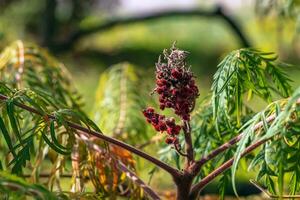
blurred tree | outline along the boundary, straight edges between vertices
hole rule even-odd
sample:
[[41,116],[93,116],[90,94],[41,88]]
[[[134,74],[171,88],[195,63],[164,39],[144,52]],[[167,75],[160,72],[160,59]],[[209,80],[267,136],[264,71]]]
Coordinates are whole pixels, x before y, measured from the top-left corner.
[[52,48],[55,40],[58,40],[66,34],[71,33],[78,29],[82,20],[88,16],[89,16],[94,6],[101,11],[99,12],[106,12],[112,9],[118,2],[118,0],[109,1],[101,0],[88,0],[84,1],[80,0],[45,0],[44,13],[44,17],[42,20],[41,28],[42,32],[41,36],[43,37],[41,41],[42,45]]
[[[32,6],[29,17],[27,12],[25,16],[21,16],[25,29],[37,39],[42,46],[46,46],[53,51],[67,51],[73,48],[76,43],[82,38],[97,32],[97,33],[105,31],[118,25],[126,25],[134,23],[176,16],[193,16],[214,18],[216,17],[224,20],[224,21],[240,41],[241,46],[246,47],[251,46],[250,43],[237,22],[234,18],[223,11],[222,7],[218,6],[211,10],[195,8],[186,10],[187,9],[181,9],[149,13],[151,14],[123,17],[111,17],[110,11],[118,5],[119,1],[117,0],[110,1],[100,0],[88,0],[84,1],[80,0],[47,0],[41,1],[31,0],[33,3],[26,3]],[[19,4],[24,4],[25,1],[13,1],[15,2],[5,3],[2,9],[11,12],[9,8],[14,7],[18,7]],[[82,27],[82,21],[93,16],[97,16],[98,22],[86,27]]]
[[[255,10],[257,14],[261,19],[266,18],[269,16],[272,16],[275,22],[276,26],[277,51],[282,55],[286,57],[291,54],[291,50],[296,52],[299,45],[300,37],[299,38],[300,28],[300,0],[256,0],[255,5]],[[292,49],[288,49],[284,47],[283,43],[285,32],[287,27],[291,21],[295,23],[295,30],[290,43],[289,42],[289,46],[292,46]]]

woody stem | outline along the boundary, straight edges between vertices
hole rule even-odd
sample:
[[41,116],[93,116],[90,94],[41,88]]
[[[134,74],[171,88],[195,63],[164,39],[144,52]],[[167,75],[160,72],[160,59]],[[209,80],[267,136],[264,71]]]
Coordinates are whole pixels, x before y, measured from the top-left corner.
[[182,152],[181,153],[181,149],[179,149],[177,144],[174,144],[174,148],[178,154],[182,156],[187,157],[187,154]]
[[[178,170],[169,165],[150,155],[128,144],[114,138],[105,135],[101,132],[98,132],[82,126],[79,124],[74,123],[70,121],[65,121],[68,126],[72,128],[86,133],[90,135],[92,135],[102,140],[111,144],[113,144],[129,151],[151,162],[162,169],[163,169],[174,177],[182,176],[181,175],[182,173]],[[34,108],[18,102],[14,102],[14,105],[30,112],[41,116],[47,117],[48,119],[57,120],[55,116],[53,115],[46,114],[46,115],[40,111]],[[10,98],[2,94],[0,94],[0,101],[5,101],[10,99]]]
[[185,168],[188,168],[194,161],[194,155],[192,142],[191,133],[191,129],[189,121],[183,121],[184,125],[183,131],[184,131],[185,146],[185,150],[187,154],[187,156]]

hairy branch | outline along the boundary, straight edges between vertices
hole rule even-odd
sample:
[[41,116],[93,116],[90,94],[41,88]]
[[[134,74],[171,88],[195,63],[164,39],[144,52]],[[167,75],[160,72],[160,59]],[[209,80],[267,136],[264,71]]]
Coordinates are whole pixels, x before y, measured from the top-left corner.
[[[193,186],[191,190],[190,196],[192,197],[196,197],[201,190],[208,184],[213,180],[219,175],[231,167],[233,163],[235,158],[234,157],[224,163],[219,167],[213,171],[208,175],[205,177],[198,183]],[[243,157],[267,141],[267,138],[266,140],[262,140],[255,143],[247,147],[241,155],[241,157]]]
[[[238,142],[239,142],[242,137],[243,133],[240,133],[240,134],[233,138],[229,141],[220,146],[207,155],[203,157],[199,160],[195,162],[196,163],[192,166],[192,170],[195,175],[198,174],[202,166],[217,156],[221,153],[230,148]],[[274,115],[270,115],[267,119],[266,117],[266,122],[269,123],[273,121],[276,117],[276,114],[272,114]],[[263,122],[261,121],[255,125],[254,130],[255,131],[263,127]]]
[[186,170],[194,161],[194,152],[192,142],[191,133],[191,129],[190,125],[188,121],[184,121],[184,126],[183,130],[184,130],[185,147],[186,151],[185,149],[187,155],[186,166]]
[[[107,136],[102,134],[99,132],[91,130],[80,125],[69,121],[66,121],[69,127],[73,128],[80,131],[84,132],[90,135],[92,135],[102,140],[120,147],[125,149],[151,162],[157,166],[163,169],[169,173],[174,177],[179,176],[181,176],[182,173],[178,170],[161,161],[154,157],[134,147],[116,139]],[[44,114],[32,107],[16,102],[14,104],[19,107],[30,112],[41,116],[45,116]],[[9,99],[10,98],[2,94],[0,94],[0,100],[5,101]],[[50,119],[56,120],[56,118],[52,115],[48,115],[47,113],[47,117]]]
[[[125,173],[127,177],[138,185],[154,200],[160,200],[160,198],[157,193],[153,190],[145,183],[133,172],[123,163],[119,160],[118,160],[114,157],[111,158],[116,162],[117,166],[121,171]],[[102,148],[98,145],[92,142],[92,141],[90,140],[94,138],[88,136],[85,132],[78,132],[77,134],[77,138],[78,138],[85,142],[91,148],[95,151],[101,153],[103,153],[104,152]]]
[[151,20],[165,18],[177,16],[182,16],[189,17],[187,16],[210,17],[219,17],[223,19],[229,26],[239,39],[242,46],[245,47],[251,47],[250,43],[242,32],[241,28],[235,20],[224,12],[219,5],[217,8],[211,11],[195,9],[185,10],[173,10],[169,11],[159,12],[138,16],[134,16],[126,18],[119,18],[113,19],[104,23],[88,28],[84,29],[80,29],[72,33],[64,42],[53,44],[50,48],[57,51],[61,51],[72,48],[77,41],[83,37],[91,34],[96,32],[100,33],[105,31],[118,25],[126,25],[139,22],[149,21]]
[[[52,176],[52,174],[50,173],[40,173],[38,176],[41,178],[48,178]],[[74,176],[71,174],[60,174],[60,178],[71,178]],[[33,176],[30,174],[23,174],[25,175],[20,175],[22,176],[20,177],[29,178]]]
[[[197,175],[199,172],[202,166],[217,156],[221,153],[230,148],[238,142],[239,142],[242,137],[243,133],[240,133],[240,134],[233,138],[229,141],[218,147],[210,153],[194,163],[193,167],[192,165],[192,170],[195,175]],[[276,118],[276,114],[273,114],[266,118],[266,122],[269,123],[270,123]],[[255,125],[254,130],[255,131],[263,127],[263,121],[260,121]],[[299,104],[300,104],[300,99],[298,99],[296,103]]]
[[180,149],[179,149],[178,145],[174,144],[174,148],[176,152],[180,155],[184,157],[185,157],[189,156],[185,153],[180,151],[182,150]]
[[[218,155],[224,151],[228,149],[238,142],[242,137],[243,133],[242,133],[237,136],[219,147],[206,156],[196,162],[195,163],[192,167],[192,171],[194,176],[196,176],[199,172],[201,168],[204,164]],[[202,189],[219,175],[231,167],[234,161],[234,158],[231,158],[231,159],[227,161],[208,175],[202,179],[199,183],[194,185],[192,188],[191,193],[191,197],[196,197],[201,189]],[[254,143],[247,147],[241,155],[241,157],[242,157],[249,153],[267,141],[272,138],[269,138],[264,140],[258,141]],[[266,118],[266,122],[269,123],[276,119],[276,114],[273,114]],[[261,121],[255,125],[254,130],[254,131],[259,129],[259,128],[263,127],[263,122]],[[296,103],[296,104],[300,104],[300,99],[298,99]]]

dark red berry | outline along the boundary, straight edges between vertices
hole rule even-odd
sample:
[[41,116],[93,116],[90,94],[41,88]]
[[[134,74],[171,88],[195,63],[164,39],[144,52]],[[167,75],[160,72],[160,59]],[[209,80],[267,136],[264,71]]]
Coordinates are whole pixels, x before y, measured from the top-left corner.
[[186,121],[190,120],[190,116],[187,114],[186,114],[182,116],[183,120],[187,120]]
[[177,135],[178,135],[181,129],[181,126],[177,125],[174,127],[176,134]]
[[182,76],[182,74],[177,70],[179,69],[173,68],[171,71],[171,73],[172,77],[176,79],[180,79]]
[[154,117],[153,118],[152,116],[151,121],[153,124],[157,124],[159,122],[158,118]]
[[[176,137],[174,137],[173,142],[173,144],[178,145],[179,143],[179,139]],[[180,147],[179,146],[179,148],[180,148]]]
[[172,107],[172,103],[170,102],[166,102],[165,107],[170,108]]
[[164,120],[165,118],[165,116],[163,115],[159,115],[158,119],[160,120]]
[[[188,122],[190,119],[190,114],[193,109],[196,99],[199,95],[199,91],[195,83],[194,77],[192,73],[186,66],[186,57],[187,55],[185,51],[181,51],[174,47],[169,50],[164,52],[165,62],[161,62],[159,61],[156,65],[156,87],[154,91],[158,94],[159,98],[159,106],[162,111],[166,108],[170,108],[173,109],[175,114],[183,120]],[[150,107],[143,111],[143,113],[146,119],[154,128],[158,132],[164,132],[169,135],[166,139],[166,144],[173,144],[180,149],[178,135],[183,127],[177,125],[174,118],[168,118],[155,112],[153,108]]]
[[172,128],[170,127],[168,129],[167,127],[167,132],[170,136],[172,133]]
[[159,124],[159,128],[161,132],[166,131],[167,130],[167,126],[163,123],[161,124]]
[[169,127],[174,127],[175,125],[175,119],[173,118],[169,118],[171,119],[166,120],[166,125]]
[[161,87],[158,87],[156,90],[158,94],[162,94],[164,91],[165,90]]
[[165,140],[166,143],[168,144],[172,144],[174,140],[172,137],[167,137]]

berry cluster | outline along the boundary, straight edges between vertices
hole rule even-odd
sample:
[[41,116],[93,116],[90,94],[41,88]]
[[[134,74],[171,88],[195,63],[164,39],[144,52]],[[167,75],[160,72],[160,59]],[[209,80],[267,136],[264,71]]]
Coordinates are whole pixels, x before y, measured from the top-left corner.
[[143,113],[146,118],[148,123],[151,123],[155,130],[162,133],[162,132],[166,132],[168,136],[165,141],[167,144],[171,144],[178,145],[178,137],[177,137],[181,129],[181,126],[177,125],[176,126],[175,119],[173,118],[167,118],[163,115],[161,115],[157,114],[153,108],[149,107],[147,109],[143,110]]
[[176,115],[180,116],[184,120],[190,120],[190,112],[193,110],[196,98],[200,95],[197,87],[195,83],[194,77],[192,73],[186,66],[185,60],[187,56],[187,52],[179,50],[173,46],[169,53],[166,49],[164,52],[165,59],[167,60],[167,63],[163,63],[159,60],[156,66],[156,87],[154,91],[158,92],[159,98],[160,107],[163,111],[166,108],[170,108],[174,109]]
[[[190,120],[190,114],[194,107],[196,99],[199,95],[198,87],[195,84],[194,76],[190,70],[186,66],[186,62],[187,52],[179,50],[174,45],[169,51],[164,49],[164,58],[167,62],[161,62],[161,58],[156,65],[156,87],[153,91],[159,94],[159,99],[160,109],[163,110],[166,108],[172,108],[177,116],[178,116],[185,122]],[[165,142],[168,144],[174,144],[175,150],[180,150],[178,135],[180,131],[183,126],[176,125],[174,118],[167,118],[163,115],[158,114],[150,107],[143,111],[143,113],[149,123],[151,123],[155,130],[159,132],[166,132],[168,136]]]

